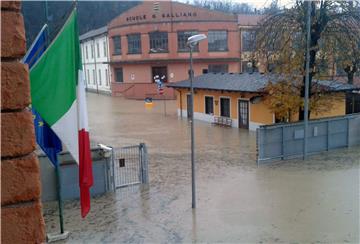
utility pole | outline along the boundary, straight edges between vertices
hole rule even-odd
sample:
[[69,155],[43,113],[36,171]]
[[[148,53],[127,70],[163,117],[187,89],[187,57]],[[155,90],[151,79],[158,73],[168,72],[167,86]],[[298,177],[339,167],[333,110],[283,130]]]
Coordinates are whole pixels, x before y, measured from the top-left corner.
[[311,31],[311,2],[310,0],[306,2],[308,6],[307,7],[307,23],[306,28],[307,26],[306,51],[306,67],[305,86],[304,107],[304,133],[303,154],[303,160],[305,160],[307,156],[307,144],[308,120],[308,115],[309,107],[308,109],[309,97],[309,75],[310,55],[310,51]]
[[194,73],[193,68],[193,48],[201,41],[207,38],[206,35],[202,34],[197,34],[199,35],[194,35],[188,38],[187,45],[189,46],[190,50],[190,80],[191,102],[190,120],[191,128],[191,156],[192,188],[192,208],[195,209],[196,207],[196,192],[195,179],[196,181],[195,172],[195,151],[194,147],[195,143],[194,128],[194,99],[193,78]]

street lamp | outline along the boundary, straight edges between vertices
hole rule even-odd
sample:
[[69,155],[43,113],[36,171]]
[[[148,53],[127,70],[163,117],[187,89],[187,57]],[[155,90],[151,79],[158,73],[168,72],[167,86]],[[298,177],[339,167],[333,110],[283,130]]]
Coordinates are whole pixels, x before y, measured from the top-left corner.
[[187,45],[189,46],[190,50],[190,81],[191,99],[190,97],[191,103],[190,117],[191,129],[191,161],[192,183],[192,208],[196,208],[196,202],[195,183],[195,170],[194,149],[194,115],[193,111],[194,107],[193,103],[194,99],[193,98],[194,94],[193,87],[193,61],[192,56],[193,48],[201,41],[207,38],[206,35],[202,34],[198,34],[196,35],[190,36],[187,41]]

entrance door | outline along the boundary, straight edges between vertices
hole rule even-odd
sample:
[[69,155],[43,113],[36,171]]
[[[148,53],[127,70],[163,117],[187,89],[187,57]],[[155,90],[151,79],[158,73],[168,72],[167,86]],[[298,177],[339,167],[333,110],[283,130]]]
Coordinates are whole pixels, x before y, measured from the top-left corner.
[[238,112],[239,128],[243,128],[248,129],[249,127],[249,102],[247,101],[242,100],[238,100]]
[[191,95],[189,94],[187,94],[187,118],[191,118],[191,106],[192,108],[191,103]]
[[163,81],[163,83],[167,82],[167,68],[166,66],[162,66],[160,67],[152,67],[152,80],[154,83],[154,77],[157,76],[158,76],[162,83]]

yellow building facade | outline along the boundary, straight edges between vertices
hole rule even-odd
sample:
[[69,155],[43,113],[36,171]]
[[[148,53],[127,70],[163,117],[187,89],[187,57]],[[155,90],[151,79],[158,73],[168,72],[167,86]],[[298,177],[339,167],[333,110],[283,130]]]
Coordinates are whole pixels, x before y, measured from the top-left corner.
[[[212,123],[217,122],[217,118],[225,117],[231,126],[241,128],[248,129],[253,131],[261,125],[266,125],[275,123],[275,116],[274,112],[270,110],[265,101],[269,96],[260,90],[256,92],[257,88],[255,84],[258,84],[258,80],[247,82],[245,81],[249,74],[207,74],[202,77],[195,77],[194,82],[194,119]],[[319,113],[311,113],[310,119],[314,119],[344,115],[346,114],[345,105],[345,91],[336,91],[336,99]],[[190,91],[188,81],[184,81],[177,84],[170,85],[177,91],[177,112],[179,117],[188,117],[190,114]],[[241,91],[239,76],[243,76],[245,83],[249,83],[254,82],[254,89],[246,89],[250,91]],[[299,115],[294,113],[292,121],[296,121]],[[229,83],[232,83],[233,90],[229,91]],[[234,80],[229,79],[234,78]]]

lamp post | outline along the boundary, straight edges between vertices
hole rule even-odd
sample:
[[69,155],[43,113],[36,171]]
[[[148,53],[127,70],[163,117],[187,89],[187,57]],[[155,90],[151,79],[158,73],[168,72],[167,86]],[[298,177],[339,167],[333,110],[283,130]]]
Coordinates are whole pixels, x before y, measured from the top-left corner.
[[193,61],[192,56],[193,48],[201,41],[207,38],[206,35],[202,34],[198,34],[196,35],[190,36],[187,41],[187,45],[189,46],[190,50],[190,82],[191,98],[190,96],[191,104],[190,116],[191,132],[191,161],[192,183],[192,208],[196,208],[196,201],[195,182],[195,170],[194,149],[194,115],[193,110],[194,108],[193,103],[194,99],[193,98],[194,94],[193,87]]

